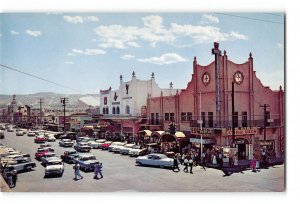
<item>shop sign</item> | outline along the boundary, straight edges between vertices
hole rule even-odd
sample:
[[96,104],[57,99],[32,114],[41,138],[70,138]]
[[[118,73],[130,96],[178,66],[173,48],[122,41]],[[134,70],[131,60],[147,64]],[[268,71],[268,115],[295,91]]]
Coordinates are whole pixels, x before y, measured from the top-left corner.
[[[213,139],[202,139],[202,144],[214,144],[215,143]],[[199,138],[190,138],[190,142],[192,143],[201,144],[201,139]]]
[[[256,135],[258,131],[257,132],[257,128],[247,129],[246,128],[244,129],[240,128],[242,129],[239,129],[235,128],[235,135],[245,135],[252,134]],[[224,134],[222,135],[232,135],[232,129],[223,129],[222,133]]]
[[210,129],[204,129],[200,130],[202,129],[198,127],[191,127],[191,134],[201,134],[210,135],[214,132]]
[[260,141],[260,146],[273,146],[273,141]]

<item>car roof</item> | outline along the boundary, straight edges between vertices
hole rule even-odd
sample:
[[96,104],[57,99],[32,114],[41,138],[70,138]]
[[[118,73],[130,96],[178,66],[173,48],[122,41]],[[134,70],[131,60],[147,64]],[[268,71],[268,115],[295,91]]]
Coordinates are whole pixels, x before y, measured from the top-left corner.
[[47,161],[49,162],[47,163],[52,162],[56,162],[57,161],[62,162],[62,159],[52,157],[54,158]]
[[80,153],[79,156],[84,157],[85,157],[96,156],[90,153]]

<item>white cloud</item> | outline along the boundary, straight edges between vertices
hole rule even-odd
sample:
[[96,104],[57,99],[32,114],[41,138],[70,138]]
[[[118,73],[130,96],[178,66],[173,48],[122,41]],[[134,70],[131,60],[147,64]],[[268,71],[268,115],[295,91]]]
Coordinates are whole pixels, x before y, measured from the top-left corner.
[[84,17],[80,16],[63,16],[63,19],[68,22],[70,23],[77,24],[87,22],[98,22],[99,20],[99,18],[95,16],[88,16]]
[[126,54],[121,57],[121,58],[125,60],[129,60],[135,58],[135,56],[128,54]]
[[69,65],[73,65],[75,63],[71,61],[65,61],[64,63]]
[[183,62],[187,60],[185,59],[179,55],[175,53],[166,53],[159,57],[152,57],[148,58],[138,59],[138,61],[146,63],[151,63],[159,65],[171,64],[181,62]]
[[10,31],[11,35],[19,35],[19,32],[12,30]]
[[83,50],[79,49],[72,49],[72,52],[68,53],[69,56],[85,55],[93,56],[94,55],[98,55],[105,54],[106,52],[106,51],[99,49],[87,49]]
[[219,21],[218,17],[212,15],[204,14],[203,17],[204,18],[210,21],[211,22],[215,23],[219,23]]
[[[158,43],[163,43],[180,47],[184,47],[191,46],[196,44],[209,43],[216,41],[248,40],[247,36],[238,32],[234,31],[226,33],[222,32],[219,27],[209,26],[210,25],[205,26],[173,23],[168,27],[163,25],[163,18],[159,16],[147,16],[142,18],[143,23],[144,25],[140,27],[134,26],[112,25],[105,26],[101,25],[94,30],[98,37],[99,42],[98,46],[102,48],[108,48],[125,49],[129,47],[141,47],[141,42],[145,42],[149,44],[150,47],[156,47]],[[215,22],[218,22],[218,18],[211,15],[203,15],[208,19]]]
[[41,35],[42,35],[41,31],[38,31],[26,30],[26,34],[31,35],[29,36],[37,37]]
[[283,44],[282,43],[278,43],[276,44],[277,48],[283,48]]

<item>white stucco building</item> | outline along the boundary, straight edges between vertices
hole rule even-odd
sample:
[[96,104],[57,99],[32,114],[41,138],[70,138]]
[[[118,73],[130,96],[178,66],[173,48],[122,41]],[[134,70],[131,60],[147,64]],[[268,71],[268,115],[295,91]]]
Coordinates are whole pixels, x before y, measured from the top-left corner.
[[172,82],[170,83],[170,87],[166,89],[159,88],[158,84],[155,81],[154,73],[151,74],[151,78],[148,80],[143,80],[137,79],[134,71],[133,71],[131,80],[124,83],[122,75],[120,77],[120,84],[118,90],[112,90],[111,87],[106,90],[100,90],[100,112],[104,117],[132,117],[147,116],[147,111],[146,106],[148,97],[157,97],[161,95],[166,96],[175,95],[178,90],[173,88]]

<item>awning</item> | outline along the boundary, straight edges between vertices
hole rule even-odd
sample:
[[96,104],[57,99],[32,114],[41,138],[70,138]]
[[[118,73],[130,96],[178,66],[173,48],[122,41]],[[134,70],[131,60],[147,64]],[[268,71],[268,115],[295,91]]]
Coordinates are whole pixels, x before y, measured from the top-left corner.
[[179,131],[175,133],[176,138],[185,138],[186,137],[184,133]]
[[151,135],[151,136],[155,136],[162,137],[160,136],[166,132],[164,131],[153,131]]
[[141,130],[143,131],[139,131],[139,133],[145,133],[145,136],[149,136],[150,137],[152,133],[152,131],[148,130]]

